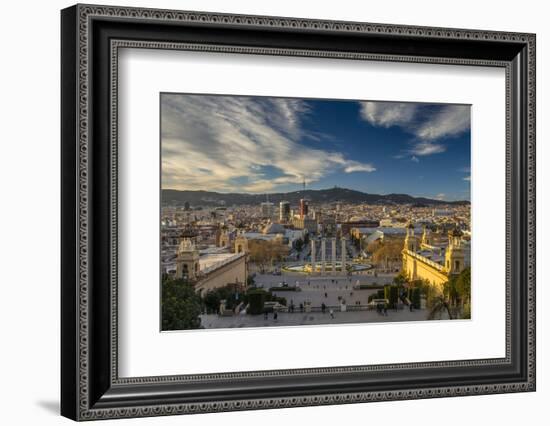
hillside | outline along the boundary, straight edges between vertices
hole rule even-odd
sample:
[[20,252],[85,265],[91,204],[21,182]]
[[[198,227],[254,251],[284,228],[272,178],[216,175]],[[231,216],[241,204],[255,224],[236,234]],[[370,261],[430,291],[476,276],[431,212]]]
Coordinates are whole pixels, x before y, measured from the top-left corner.
[[[282,201],[287,201],[296,206],[301,198],[307,198],[312,203],[322,203],[339,202],[351,204],[367,203],[372,204],[415,204],[432,206],[449,205],[462,205],[469,204],[469,201],[445,201],[420,197],[415,197],[405,194],[389,194],[385,195],[371,194],[339,187],[329,189],[297,191],[285,193],[277,193],[269,194],[269,201],[275,203]],[[175,190],[167,189],[162,191],[162,201],[164,205],[184,205],[187,201],[192,207],[203,206],[211,206],[254,205],[266,201],[266,194],[224,193],[205,191]]]

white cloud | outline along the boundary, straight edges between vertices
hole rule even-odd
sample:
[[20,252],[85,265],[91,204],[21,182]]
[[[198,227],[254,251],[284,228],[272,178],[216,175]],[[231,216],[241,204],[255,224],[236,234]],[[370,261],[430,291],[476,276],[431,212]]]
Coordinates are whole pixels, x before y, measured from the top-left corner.
[[420,160],[414,155],[411,157],[411,161],[418,163],[419,163]]
[[425,156],[445,152],[447,148],[442,144],[437,144],[429,142],[421,142],[413,145],[413,147],[408,152],[416,156]]
[[427,140],[434,140],[445,137],[455,136],[469,129],[470,127],[470,107],[462,105],[447,105],[423,123],[419,125],[415,132],[420,139]]
[[360,163],[353,161],[348,161],[348,165],[344,168],[345,173],[362,172],[372,172],[376,170],[376,169],[373,165]]
[[385,127],[398,126],[416,138],[411,148],[405,152],[414,156],[425,156],[445,152],[446,146],[438,140],[458,135],[470,129],[470,107],[466,105],[445,105],[419,104],[392,102],[360,102],[360,114],[363,119],[375,126]]
[[275,190],[282,185],[301,184],[304,178],[313,183],[336,169],[348,173],[357,171],[371,172],[376,169],[371,165],[347,159],[342,153],[312,148],[297,142],[302,138],[320,139],[320,134],[309,134],[303,128],[301,120],[310,111],[307,102],[294,99],[164,94],[162,98],[162,184],[164,188],[226,191],[266,192]]
[[363,119],[376,126],[389,127],[396,125],[401,126],[406,126],[412,122],[417,112],[417,105],[412,103],[386,102],[361,102],[361,106],[360,113]]
[[435,199],[440,200],[444,200],[446,196],[446,194],[444,193],[440,193],[435,196]]

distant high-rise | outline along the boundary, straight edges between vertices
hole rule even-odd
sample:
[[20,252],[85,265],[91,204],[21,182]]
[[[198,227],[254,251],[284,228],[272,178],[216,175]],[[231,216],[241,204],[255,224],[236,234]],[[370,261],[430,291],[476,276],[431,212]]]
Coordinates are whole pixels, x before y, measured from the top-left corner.
[[308,212],[308,201],[305,199],[300,199],[300,218],[302,219],[307,216]]
[[290,219],[290,203],[287,201],[281,201],[279,205],[279,216],[280,222],[284,222],[285,223],[289,221]]
[[273,214],[274,207],[273,203],[269,202],[262,202],[261,205],[261,214],[263,218],[272,218]]

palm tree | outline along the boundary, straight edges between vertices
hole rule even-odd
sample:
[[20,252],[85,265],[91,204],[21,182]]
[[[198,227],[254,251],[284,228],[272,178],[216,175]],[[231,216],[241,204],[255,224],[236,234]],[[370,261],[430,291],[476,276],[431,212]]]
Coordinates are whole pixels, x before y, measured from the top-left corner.
[[443,294],[439,294],[433,298],[431,302],[430,311],[427,318],[429,320],[437,319],[441,319],[445,311],[450,319],[455,319],[448,301]]
[[458,276],[452,277],[443,285],[442,292],[432,295],[430,302],[430,312],[427,319],[441,318],[442,313],[447,312],[449,319],[470,318],[470,307],[471,287],[470,268],[465,268]]

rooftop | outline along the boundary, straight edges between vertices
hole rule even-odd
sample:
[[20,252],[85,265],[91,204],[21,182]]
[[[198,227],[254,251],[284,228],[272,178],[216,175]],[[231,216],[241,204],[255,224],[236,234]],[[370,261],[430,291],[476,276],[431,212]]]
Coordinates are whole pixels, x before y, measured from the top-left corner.
[[212,271],[234,260],[244,256],[244,253],[208,253],[210,254],[201,255],[199,259],[200,273],[207,273]]

